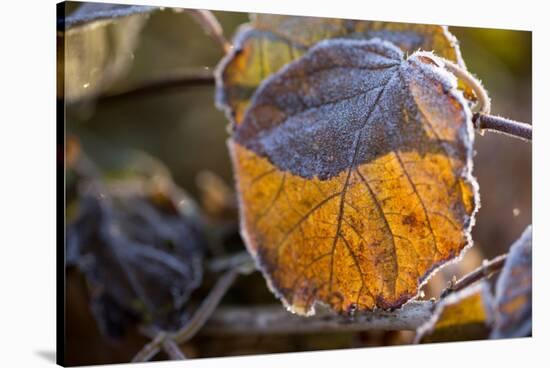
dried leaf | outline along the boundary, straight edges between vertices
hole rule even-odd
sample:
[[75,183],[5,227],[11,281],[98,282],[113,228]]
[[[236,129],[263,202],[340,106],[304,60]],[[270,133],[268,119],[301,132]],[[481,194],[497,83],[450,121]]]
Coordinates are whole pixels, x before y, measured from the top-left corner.
[[532,229],[530,225],[518,240],[511,246],[510,251],[502,272],[496,284],[496,322],[490,338],[502,338],[523,337],[530,336],[532,332]]
[[[126,74],[133,60],[133,52],[137,45],[140,32],[147,22],[149,13],[158,8],[146,6],[135,6],[95,3],[84,3],[73,13],[65,17],[63,11],[58,22],[58,53],[57,57],[58,67],[58,79],[64,83],[58,83],[59,87],[57,94],[58,98],[63,98],[68,102],[95,97],[106,90]],[[67,6],[66,3],[59,6]]]
[[[217,105],[224,109],[233,123],[239,124],[254,92],[262,81],[288,63],[298,59],[311,47],[321,40],[333,38],[366,39],[378,38],[394,43],[408,54],[420,49],[426,50],[464,66],[456,38],[443,26],[401,23],[308,17],[258,14],[252,16],[252,23],[241,26],[233,42],[234,48],[220,63],[217,73],[218,84]],[[474,96],[469,93],[468,98]]]
[[[122,179],[118,173],[115,179],[103,179],[94,176],[92,171],[83,174],[85,166],[80,161],[75,168],[80,176],[78,183],[78,213],[75,220],[67,225],[67,264],[77,266],[85,276],[90,290],[93,312],[102,331],[109,336],[122,330],[129,317],[136,318],[145,323],[153,323],[167,329],[175,329],[181,326],[185,317],[184,306],[192,291],[200,285],[202,278],[202,257],[206,247],[200,224],[191,214],[189,207],[191,200],[173,184],[168,176],[162,176],[163,167],[156,167],[152,161],[139,156],[128,156],[121,159],[126,162],[128,169]],[[156,173],[145,178],[145,172]]]
[[293,311],[302,314],[312,312],[315,300],[329,304],[337,311],[371,310],[376,307],[395,308],[417,295],[418,288],[435,269],[458,256],[469,243],[473,214],[477,206],[477,184],[471,175],[473,134],[470,111],[456,86],[456,79],[442,67],[431,53],[417,52],[407,58],[401,50],[387,41],[328,40],[317,44],[303,56],[266,80],[257,91],[241,124],[237,126],[229,144],[237,180],[237,189],[240,196],[241,230],[247,245],[276,295]]
[[485,339],[488,337],[493,319],[492,307],[493,300],[487,283],[483,282],[471,286],[459,292],[450,295],[438,303],[431,319],[418,329],[416,339],[417,343],[449,342],[454,341],[463,341]]

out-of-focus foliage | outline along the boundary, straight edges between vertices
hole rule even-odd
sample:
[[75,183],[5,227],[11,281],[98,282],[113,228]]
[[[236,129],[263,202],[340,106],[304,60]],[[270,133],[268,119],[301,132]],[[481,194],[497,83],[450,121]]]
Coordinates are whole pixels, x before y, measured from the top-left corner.
[[85,98],[93,98],[104,92],[117,80],[123,77],[128,71],[134,56],[134,51],[139,41],[140,32],[148,20],[148,13],[156,9],[148,6],[126,6],[98,3],[85,3],[68,16],[59,22],[57,36],[59,45],[58,50],[58,78],[64,78],[64,88],[57,91],[58,98],[63,98],[68,102]]
[[238,181],[244,238],[277,296],[294,311],[301,314],[310,313],[315,301],[321,301],[340,312],[397,307],[417,295],[419,286],[436,267],[457,256],[468,243],[471,218],[476,207],[475,182],[470,173],[473,134],[469,107],[456,86],[456,79],[437,64],[436,57],[432,53],[418,52],[405,59],[400,49],[389,43],[378,40],[329,40],[317,44],[300,59],[268,78],[256,92],[242,121],[235,129],[230,147]]
[[[76,266],[86,277],[94,315],[102,331],[109,336],[122,336],[127,323],[134,321],[156,325],[165,329],[177,329],[186,319],[184,307],[192,291],[200,285],[202,277],[202,258],[206,247],[198,216],[191,199],[173,184],[166,169],[149,157],[129,152],[117,155],[119,162],[115,162],[109,171],[97,168],[81,151],[78,158],[73,158],[67,174],[71,181],[69,191],[75,194],[69,197],[67,239],[67,266]],[[70,147],[79,144],[72,137]]]

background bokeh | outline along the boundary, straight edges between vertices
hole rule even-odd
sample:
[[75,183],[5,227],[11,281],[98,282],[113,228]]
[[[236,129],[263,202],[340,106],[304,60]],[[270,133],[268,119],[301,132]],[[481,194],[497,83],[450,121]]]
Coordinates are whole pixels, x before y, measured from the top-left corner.
[[[79,138],[84,152],[94,159],[116,154],[116,149],[127,148],[141,150],[160,160],[169,170],[177,184],[200,202],[202,192],[200,174],[208,171],[219,177],[231,189],[233,185],[231,169],[226,144],[228,123],[223,114],[214,107],[214,89],[211,85],[167,91],[126,99],[109,99],[67,106],[66,134]],[[494,133],[476,134],[474,172],[480,184],[481,206],[473,233],[475,245],[463,269],[454,269],[453,273],[459,275],[479,265],[482,258],[489,258],[505,252],[531,221],[532,197],[532,160],[530,144]],[[469,70],[482,80],[492,99],[492,113],[525,122],[531,122],[532,45],[530,32],[450,26],[450,31],[458,38],[463,56]],[[201,69],[213,70],[222,56],[220,49],[187,14],[163,11],[152,14],[142,30],[128,75],[111,87],[115,91],[173,70]],[[237,339],[198,337],[185,347],[187,355],[196,357],[309,350],[404,343],[410,342],[410,335],[394,333],[335,334],[308,336],[251,337]],[[134,331],[119,341],[107,341],[100,335],[88,310],[87,295],[81,284],[71,281],[67,286],[69,294],[68,303],[67,357],[70,364],[83,364],[127,361],[147,341]],[[276,302],[267,289],[261,275],[255,274],[238,281],[224,302],[245,304]],[[215,12],[224,29],[225,35],[230,39],[237,27],[248,20],[247,13]],[[236,249],[243,246],[236,238],[232,246]],[[432,281],[445,286],[446,279]]]

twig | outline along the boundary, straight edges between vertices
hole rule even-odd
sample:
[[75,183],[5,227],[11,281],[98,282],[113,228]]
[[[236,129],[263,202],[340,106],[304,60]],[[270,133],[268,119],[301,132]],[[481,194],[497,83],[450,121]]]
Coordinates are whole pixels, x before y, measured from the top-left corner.
[[221,307],[216,310],[202,329],[200,334],[212,336],[229,335],[256,335],[332,332],[346,332],[376,330],[414,330],[427,321],[431,316],[434,304],[432,301],[413,301],[406,304],[400,309],[389,311],[378,310],[371,312],[357,313],[352,317],[338,315],[326,309],[322,309],[318,307],[315,315],[308,317],[301,316],[290,313],[279,305],[256,307]]
[[199,86],[212,86],[216,83],[212,72],[208,70],[193,70],[195,71],[172,72],[162,76],[153,78],[138,85],[131,86],[124,90],[105,95],[99,97],[99,102],[110,101],[117,101],[115,100],[152,95],[168,91]]
[[[215,85],[215,80],[212,72],[208,71],[199,70],[197,71],[183,73],[172,73],[164,76],[152,78],[138,85],[132,86],[124,90],[104,95],[99,97],[98,101],[108,101],[126,98],[145,96],[171,90],[196,86],[211,85]],[[228,52],[232,47],[231,43],[226,40],[223,34],[223,29],[217,19],[212,12],[208,10],[192,9],[184,9],[184,11],[189,13],[192,17],[203,29],[220,47],[224,54]],[[83,101],[74,101],[73,105]]]
[[221,49],[224,54],[228,52],[232,47],[230,43],[226,40],[223,34],[223,29],[217,19],[212,12],[208,10],[192,9],[185,9],[185,12],[188,12],[193,18],[204,30],[207,34],[214,39]]
[[[173,72],[160,77],[153,78],[138,85],[132,86],[124,90],[119,91],[99,97],[99,101],[115,101],[121,99],[151,95],[168,91],[199,86],[215,86],[215,79],[213,73],[208,70],[194,70],[196,71]],[[479,84],[468,84],[471,86],[477,86],[474,90],[479,100],[481,112],[475,113],[472,119],[474,127],[478,130],[482,132],[486,130],[491,131],[498,132],[527,141],[532,141],[532,125],[493,115],[483,112],[490,110],[490,102],[483,87]],[[454,65],[451,62],[445,61],[445,66]],[[455,65],[456,71],[464,71]]]
[[227,256],[218,257],[212,260],[207,266],[209,271],[214,272],[220,272],[232,268],[246,264],[254,262],[248,251],[243,251]]
[[205,323],[212,314],[229,288],[233,283],[240,270],[233,268],[226,272],[218,281],[208,296],[199,307],[192,319],[180,330],[170,336],[174,341],[181,344],[187,341],[193,337]]
[[455,292],[461,290],[470,285],[482,279],[490,276],[494,273],[501,270],[504,265],[507,255],[506,253],[502,255],[498,256],[489,261],[485,260],[482,265],[473,271],[469,273],[457,281],[452,283],[451,285],[442,292],[440,298],[443,298],[447,296],[452,292]]
[[159,346],[161,346],[166,336],[166,332],[160,331],[151,342],[147,344],[133,357],[132,362],[145,362],[151,359],[160,351]]
[[480,131],[486,130],[498,132],[527,141],[532,141],[532,126],[528,124],[497,116],[480,113],[475,113],[473,119],[474,127]]
[[499,132],[528,141],[532,141],[532,129],[531,125],[498,116],[490,115],[491,106],[491,102],[487,92],[479,80],[472,75],[465,69],[443,58],[439,58],[446,68],[454,74],[458,78],[465,82],[474,92],[478,100],[478,106],[479,112],[475,113],[472,120],[475,128],[482,132],[486,130]]
[[227,291],[233,283],[237,275],[242,272],[248,272],[248,268],[234,267],[223,274],[209,294],[199,307],[191,319],[179,330],[172,333],[164,331],[158,332],[153,340],[142,348],[133,358],[132,362],[141,362],[148,361],[158,353],[166,340],[171,340],[179,344],[183,343],[192,338],[200,329],[208,319],[216,308]]
[[169,339],[165,339],[163,343],[163,349],[170,358],[172,360],[185,360],[186,358],[184,354],[179,347],[173,340]]

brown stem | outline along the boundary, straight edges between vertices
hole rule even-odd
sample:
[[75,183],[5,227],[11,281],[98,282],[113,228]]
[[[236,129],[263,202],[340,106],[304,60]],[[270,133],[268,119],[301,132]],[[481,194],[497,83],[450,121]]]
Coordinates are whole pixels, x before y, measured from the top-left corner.
[[213,289],[205,300],[200,305],[190,321],[180,330],[170,336],[174,341],[180,344],[189,340],[198,332],[212,314],[229,288],[233,283],[239,272],[238,269],[233,268],[226,272],[218,281]]
[[162,331],[158,332],[152,341],[143,347],[133,358],[132,362],[144,362],[149,360],[159,352],[164,345],[165,341],[170,340],[176,343],[180,344],[185,342],[194,336],[198,332],[214,311],[227,291],[233,283],[237,275],[242,272],[241,267],[234,267],[223,274],[204,301],[200,305],[191,319],[179,330],[173,333]]
[[532,126],[528,124],[497,116],[482,113],[478,113],[473,116],[474,127],[482,131],[486,130],[498,132],[521,139],[527,141],[532,141]]
[[243,265],[249,263],[253,264],[254,262],[249,252],[245,250],[237,253],[234,253],[228,256],[224,256],[218,257],[212,260],[207,266],[209,271],[214,272],[221,272],[226,270],[232,268]]
[[164,350],[171,360],[185,360],[186,358],[184,354],[179,347],[173,340],[169,339],[165,339],[163,343],[163,350]]
[[194,71],[174,72],[158,77],[153,78],[138,85],[132,86],[120,91],[98,97],[100,102],[109,101],[114,101],[122,99],[152,95],[168,91],[200,86],[212,86],[216,83],[212,72],[208,70],[196,70]]
[[452,284],[442,292],[440,298],[443,298],[449,295],[451,292],[455,292],[461,290],[474,283],[482,279],[490,276],[494,273],[500,271],[504,265],[507,255],[506,253],[502,255],[498,256],[489,261],[485,260],[481,266],[471,272]]
[[438,58],[452,74],[453,73],[457,78],[461,80],[473,90],[475,94],[478,101],[477,106],[480,113],[488,114],[491,110],[491,101],[486,90],[478,79],[471,74],[464,68],[450,61],[443,58]]
[[430,319],[435,304],[431,301],[411,301],[399,309],[392,311],[377,310],[370,312],[358,312],[352,317],[339,315],[327,309],[318,308],[315,315],[307,317],[292,314],[279,305],[252,307],[221,307],[216,310],[202,329],[200,333],[204,335],[214,336],[227,335],[262,335],[308,333],[331,332],[346,332],[374,330],[414,330]]
[[133,357],[132,362],[145,362],[151,359],[160,351],[159,346],[161,346],[166,336],[166,333],[161,331],[155,337],[151,342],[147,344]]
[[215,16],[212,12],[208,10],[192,9],[185,9],[185,12],[188,12],[194,19],[203,29],[207,35],[214,39],[214,40],[219,46],[224,54],[228,52],[231,48],[231,44],[226,40],[223,34],[223,29]]

